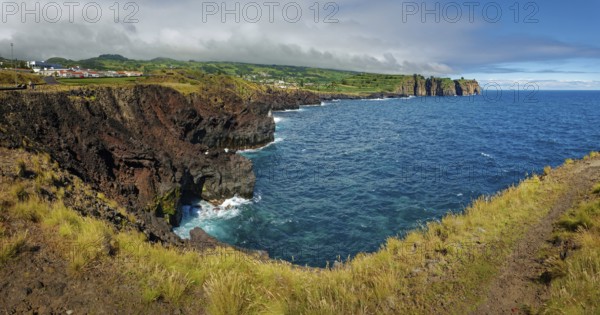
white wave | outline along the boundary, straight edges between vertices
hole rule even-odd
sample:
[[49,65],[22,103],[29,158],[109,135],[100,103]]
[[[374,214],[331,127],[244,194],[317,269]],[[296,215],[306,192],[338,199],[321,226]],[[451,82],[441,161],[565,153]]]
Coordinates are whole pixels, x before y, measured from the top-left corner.
[[253,153],[258,152],[272,145],[283,141],[285,139],[276,137],[274,141],[269,143],[264,146],[257,148],[253,149],[239,150],[236,152],[242,154],[247,153]]
[[493,158],[492,155],[482,152],[480,154],[485,157],[488,158]]
[[275,123],[279,123],[285,120],[283,119],[285,118],[279,117],[274,117],[274,121]]
[[251,203],[252,201],[236,196],[226,200],[220,205],[216,206],[206,201],[202,200],[191,205],[182,206],[183,215],[182,224],[178,227],[174,229],[175,233],[182,238],[190,238],[190,231],[197,227],[201,228],[206,232],[214,236],[218,236],[222,231],[219,223],[236,217],[240,215],[242,210],[242,206]]

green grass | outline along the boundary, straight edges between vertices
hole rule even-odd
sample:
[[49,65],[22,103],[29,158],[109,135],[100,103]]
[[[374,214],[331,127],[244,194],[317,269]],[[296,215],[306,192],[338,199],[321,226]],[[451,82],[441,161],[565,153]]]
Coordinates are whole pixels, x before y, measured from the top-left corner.
[[[402,84],[410,85],[416,79],[421,80],[425,86],[425,77],[411,74],[405,75],[394,75],[367,73],[340,70],[293,66],[252,64],[232,62],[212,62],[180,61],[167,58],[157,58],[150,60],[133,60],[114,55],[106,55],[99,57],[76,61],[59,58],[50,58],[48,62],[59,63],[65,66],[73,66],[78,65],[82,67],[100,70],[130,70],[141,71],[153,77],[147,79],[123,78],[132,80],[104,79],[60,79],[61,83],[72,85],[107,84],[128,84],[134,82],[161,83],[167,83],[187,94],[198,91],[188,85],[194,86],[199,81],[203,81],[199,76],[226,76],[261,85],[279,86],[279,81],[284,81],[286,85],[321,93],[338,93],[362,96],[378,93],[395,93]],[[448,78],[439,78],[436,82],[447,88],[454,86],[454,81]],[[458,80],[463,83],[469,80]]]

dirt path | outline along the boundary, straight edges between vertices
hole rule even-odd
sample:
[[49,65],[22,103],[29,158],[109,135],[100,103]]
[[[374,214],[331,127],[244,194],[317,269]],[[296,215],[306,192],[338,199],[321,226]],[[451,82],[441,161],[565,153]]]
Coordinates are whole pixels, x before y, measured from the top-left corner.
[[523,239],[519,241],[513,252],[507,259],[498,276],[487,289],[486,300],[471,314],[522,314],[522,307],[527,306],[536,309],[540,307],[548,297],[547,285],[537,281],[544,270],[542,263],[538,256],[541,249],[548,246],[553,230],[553,226],[559,217],[578,203],[590,190],[593,184],[600,181],[600,160],[594,159],[579,163],[574,170],[567,174],[561,174],[565,181],[569,183],[567,192],[552,208],[547,216],[528,230]]

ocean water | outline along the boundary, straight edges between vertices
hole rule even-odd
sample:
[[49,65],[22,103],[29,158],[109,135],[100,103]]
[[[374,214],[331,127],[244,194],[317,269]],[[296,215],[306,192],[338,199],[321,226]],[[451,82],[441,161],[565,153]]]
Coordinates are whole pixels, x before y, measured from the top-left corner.
[[346,259],[360,252],[375,252],[390,236],[400,236],[428,221],[438,220],[449,212],[460,212],[480,195],[491,195],[518,182],[532,173],[541,173],[545,165],[558,166],[567,158],[581,158],[592,150],[600,151],[600,92],[543,91],[529,96],[506,90],[500,99],[493,95],[466,97],[427,97],[406,99],[334,101],[293,111],[274,113],[277,125],[276,142],[262,149],[240,153],[253,160],[257,179],[254,200],[235,198],[218,208],[204,202],[186,206],[183,225],[175,231],[182,237],[188,237],[190,229],[199,226],[222,241],[248,248],[266,250],[274,258],[287,260],[301,265],[322,266],[337,259]]

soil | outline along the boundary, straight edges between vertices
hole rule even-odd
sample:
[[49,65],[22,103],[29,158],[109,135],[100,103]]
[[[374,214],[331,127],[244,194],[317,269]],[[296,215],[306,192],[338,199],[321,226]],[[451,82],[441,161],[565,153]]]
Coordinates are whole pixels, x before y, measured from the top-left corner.
[[587,195],[594,184],[600,182],[600,159],[591,160],[578,162],[574,170],[568,173],[564,172],[556,174],[559,180],[568,183],[568,188],[563,197],[558,199],[557,203],[553,205],[548,215],[538,223],[530,227],[522,240],[518,242],[512,253],[508,257],[498,276],[492,282],[484,296],[486,300],[471,314],[526,314],[528,310],[539,309],[549,297],[549,286],[540,279],[545,270],[544,259],[540,258],[540,253],[545,249],[552,247],[551,239],[555,223],[561,215],[578,204]]

